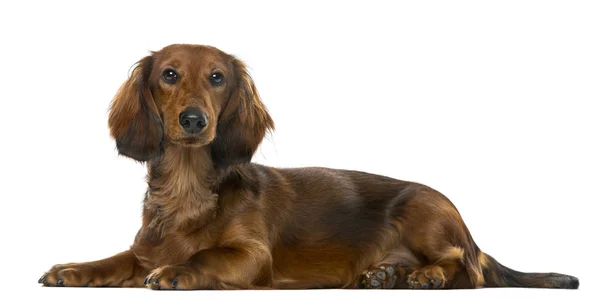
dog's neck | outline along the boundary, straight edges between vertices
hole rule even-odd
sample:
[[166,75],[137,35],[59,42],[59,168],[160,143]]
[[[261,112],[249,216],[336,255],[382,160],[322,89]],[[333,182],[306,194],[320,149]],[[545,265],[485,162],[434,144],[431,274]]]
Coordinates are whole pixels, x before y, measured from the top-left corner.
[[149,188],[144,204],[144,221],[148,223],[148,227],[157,231],[161,235],[170,230],[188,229],[192,227],[200,227],[208,223],[215,217],[217,208],[217,195],[213,192],[213,188],[217,174],[213,166],[210,153],[210,148],[206,146],[197,148],[185,147],[166,143],[162,155],[148,162],[148,182]]

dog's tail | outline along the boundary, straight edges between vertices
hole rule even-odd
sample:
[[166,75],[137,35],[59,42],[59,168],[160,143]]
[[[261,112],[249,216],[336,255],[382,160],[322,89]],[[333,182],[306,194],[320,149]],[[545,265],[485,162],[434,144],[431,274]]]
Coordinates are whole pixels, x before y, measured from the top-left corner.
[[525,273],[513,270],[499,263],[492,257],[482,252],[479,252],[480,256],[479,260],[481,265],[484,279],[485,280],[484,287],[512,287],[535,288],[547,288],[576,289],[579,287],[579,280],[575,277],[567,275],[555,273]]

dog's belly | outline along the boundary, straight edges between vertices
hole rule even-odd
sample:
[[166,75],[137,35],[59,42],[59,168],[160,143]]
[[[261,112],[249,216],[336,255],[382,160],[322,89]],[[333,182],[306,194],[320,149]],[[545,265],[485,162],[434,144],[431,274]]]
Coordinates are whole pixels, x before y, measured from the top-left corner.
[[[303,225],[296,222],[283,233],[273,251],[273,281],[274,287],[283,289],[314,288],[355,288],[360,275],[368,268],[385,263],[410,267],[416,267],[420,264],[419,260],[403,241],[401,222],[386,216],[387,212],[374,205],[370,211],[352,212],[339,207],[334,211],[325,211],[319,216],[308,217]],[[307,218],[302,213],[300,217]]]
[[326,246],[318,245],[312,245],[298,246],[291,248],[278,247],[273,253],[273,283],[275,288],[313,288],[340,287],[347,283],[355,270],[353,264],[358,256],[356,251],[352,251],[347,247],[334,247],[330,244]]
[[301,246],[293,248],[279,248],[274,252],[273,269],[273,287],[280,289],[332,288],[356,287],[359,278],[363,271],[373,266],[386,263],[414,268],[418,267],[421,263],[415,255],[406,246],[401,244],[386,251],[382,251],[377,245],[369,245],[356,249],[345,246],[329,244],[327,247],[316,245]]

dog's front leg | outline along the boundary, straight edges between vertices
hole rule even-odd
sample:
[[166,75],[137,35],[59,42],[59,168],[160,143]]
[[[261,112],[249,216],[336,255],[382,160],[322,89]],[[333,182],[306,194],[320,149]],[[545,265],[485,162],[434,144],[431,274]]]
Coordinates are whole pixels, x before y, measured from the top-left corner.
[[61,264],[54,266],[40,278],[38,282],[46,286],[69,286],[73,287],[90,286],[134,287],[142,287],[144,278],[149,272],[141,267],[140,267],[134,254],[128,250],[108,258],[97,261],[89,262]]
[[200,251],[190,258],[188,262],[178,265],[169,265],[160,267],[154,270],[146,277],[144,284],[148,287],[154,289],[180,289],[184,290],[197,289],[246,289],[270,287],[272,282],[271,271],[271,255],[269,251],[261,248],[265,245],[255,244],[255,246],[246,244],[247,245],[213,248]]

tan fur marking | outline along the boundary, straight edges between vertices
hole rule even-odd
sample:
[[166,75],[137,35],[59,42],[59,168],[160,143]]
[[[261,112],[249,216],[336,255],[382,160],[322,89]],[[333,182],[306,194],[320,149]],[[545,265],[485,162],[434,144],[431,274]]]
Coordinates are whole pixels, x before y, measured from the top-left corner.
[[489,265],[489,261],[486,254],[484,252],[480,251],[478,255],[479,263],[480,264],[482,268],[487,268]]
[[441,263],[449,261],[459,260],[463,263],[464,250],[461,248],[453,246],[449,247],[445,250],[446,251],[441,252],[436,262],[437,263]]

